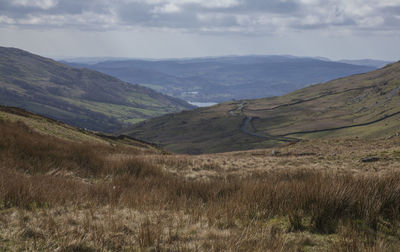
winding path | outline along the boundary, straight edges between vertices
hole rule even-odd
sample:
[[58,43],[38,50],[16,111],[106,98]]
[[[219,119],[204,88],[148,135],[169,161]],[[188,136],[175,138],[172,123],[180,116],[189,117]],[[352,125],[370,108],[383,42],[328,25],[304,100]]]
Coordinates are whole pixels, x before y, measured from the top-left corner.
[[249,125],[254,129],[251,122],[255,118],[253,117],[248,117],[246,116],[243,120],[243,121],[240,128],[241,128],[241,131],[249,135],[262,138],[266,138],[268,137],[251,131],[247,129]]
[[254,131],[254,128],[252,124],[252,120],[256,118],[254,117],[248,117],[246,116],[243,120],[243,121],[240,128],[243,133],[253,136],[261,138],[263,138],[271,140],[275,140],[285,142],[291,142],[289,143],[298,142],[302,140],[295,138],[291,138],[284,136],[278,136],[267,134],[268,133],[263,134],[263,135],[249,130],[249,125]]
[[[256,132],[254,132],[254,127],[253,128],[252,121],[256,117],[251,117],[245,116],[240,126],[241,131],[246,134],[252,136],[260,138],[268,139],[269,140],[276,140],[286,142],[297,142],[301,140],[299,139],[294,138],[290,138],[283,136],[276,136],[268,134],[263,134],[263,135]],[[243,111],[245,108],[246,102],[242,102],[235,108],[227,112],[232,116],[236,116],[243,115]],[[250,126],[253,130],[253,131],[249,130]],[[237,112],[239,113],[234,113]]]
[[[243,102],[239,104],[238,107],[233,109],[228,112],[230,115],[234,116],[238,116],[238,115],[243,113],[244,107],[247,103],[245,102]],[[238,111],[239,112],[238,114],[234,112]]]

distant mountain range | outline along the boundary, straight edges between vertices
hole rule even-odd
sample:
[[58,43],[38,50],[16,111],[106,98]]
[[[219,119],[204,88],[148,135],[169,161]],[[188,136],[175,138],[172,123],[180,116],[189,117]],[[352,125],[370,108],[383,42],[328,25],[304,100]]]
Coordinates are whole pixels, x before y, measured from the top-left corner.
[[400,62],[386,65],[384,68],[367,73],[338,79],[323,84],[313,85],[283,96],[252,100],[245,100],[223,103],[215,106],[163,116],[145,121],[121,132],[143,140],[159,144],[169,150],[184,153],[199,153],[220,152],[279,146],[283,144],[289,144],[306,139],[333,137],[358,137],[362,138],[383,137],[390,137],[400,132]]
[[371,60],[355,61],[351,64],[331,61],[324,58],[304,58],[285,55],[283,56],[234,56],[182,59],[153,60],[131,59],[110,59],[99,63],[100,59],[86,59],[86,64],[84,59],[75,59],[79,63],[69,62],[64,62],[72,66],[91,69],[111,75],[128,82],[139,84],[152,88],[162,93],[188,101],[197,102],[222,102],[240,99],[252,99],[282,95],[306,86],[354,74],[362,73],[374,70],[385,63]]
[[362,59],[360,60],[340,60],[339,62],[356,65],[368,66],[372,67],[381,68],[387,65],[388,64],[393,63],[393,62],[377,60],[369,59]]
[[164,114],[193,108],[193,106],[181,100],[161,94],[146,87],[130,84],[105,74],[87,69],[78,69],[19,49],[0,47],[0,105],[14,106],[80,127],[99,131],[112,132],[121,128],[148,118]]

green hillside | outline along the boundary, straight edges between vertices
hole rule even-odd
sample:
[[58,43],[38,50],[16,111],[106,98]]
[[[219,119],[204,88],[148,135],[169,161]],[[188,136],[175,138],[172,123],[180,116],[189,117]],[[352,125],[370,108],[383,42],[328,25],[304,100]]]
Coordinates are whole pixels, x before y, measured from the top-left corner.
[[120,136],[116,137],[109,135],[83,130],[67,124],[29,112],[20,108],[0,106],[0,123],[2,126],[5,122],[10,123],[16,123],[18,127],[28,131],[31,134],[41,135],[43,139],[57,139],[57,142],[62,141],[62,142],[78,144],[87,144],[111,147],[116,147],[116,146],[128,148],[131,150],[137,151],[143,153],[163,153],[157,146],[125,136]]
[[124,132],[138,138],[157,143],[172,151],[187,153],[204,153],[270,147],[300,141],[304,139],[340,136],[356,136],[364,138],[389,136],[400,131],[400,98],[399,94],[400,86],[400,62],[386,66],[381,69],[364,74],[356,75],[304,88],[284,96],[253,100],[246,100],[224,103],[216,106],[167,115],[144,122],[135,125]]
[[130,124],[136,123],[148,118],[158,116],[167,113],[176,112],[194,107],[178,99],[166,96],[144,87],[127,83],[110,76],[92,70],[75,68],[17,49],[0,47],[0,105],[20,107],[33,112],[83,128],[108,132],[114,131]]

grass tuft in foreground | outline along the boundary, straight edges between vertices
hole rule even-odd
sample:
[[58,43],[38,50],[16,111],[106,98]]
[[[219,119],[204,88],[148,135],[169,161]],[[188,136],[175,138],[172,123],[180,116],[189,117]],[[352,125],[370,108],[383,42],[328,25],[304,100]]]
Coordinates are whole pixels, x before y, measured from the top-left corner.
[[115,146],[86,143],[76,143],[38,134],[20,122],[15,123],[0,121],[0,128],[0,237],[0,249],[11,250],[27,249],[36,250],[87,251],[105,250],[116,251],[127,249],[165,251],[327,251],[395,251],[399,247],[400,173],[395,172],[382,174],[378,176],[292,169],[273,171],[244,176],[209,177],[205,180],[192,180],[165,170],[166,164],[184,166],[191,162],[173,161],[174,155],[146,157],[125,146]]

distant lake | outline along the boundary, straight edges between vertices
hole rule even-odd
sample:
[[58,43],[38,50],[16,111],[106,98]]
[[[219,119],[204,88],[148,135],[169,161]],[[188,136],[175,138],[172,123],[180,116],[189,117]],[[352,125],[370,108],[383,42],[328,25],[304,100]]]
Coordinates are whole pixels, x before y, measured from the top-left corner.
[[199,107],[205,107],[212,106],[217,104],[219,103],[209,102],[192,102],[188,101],[188,103],[190,103],[192,105]]

